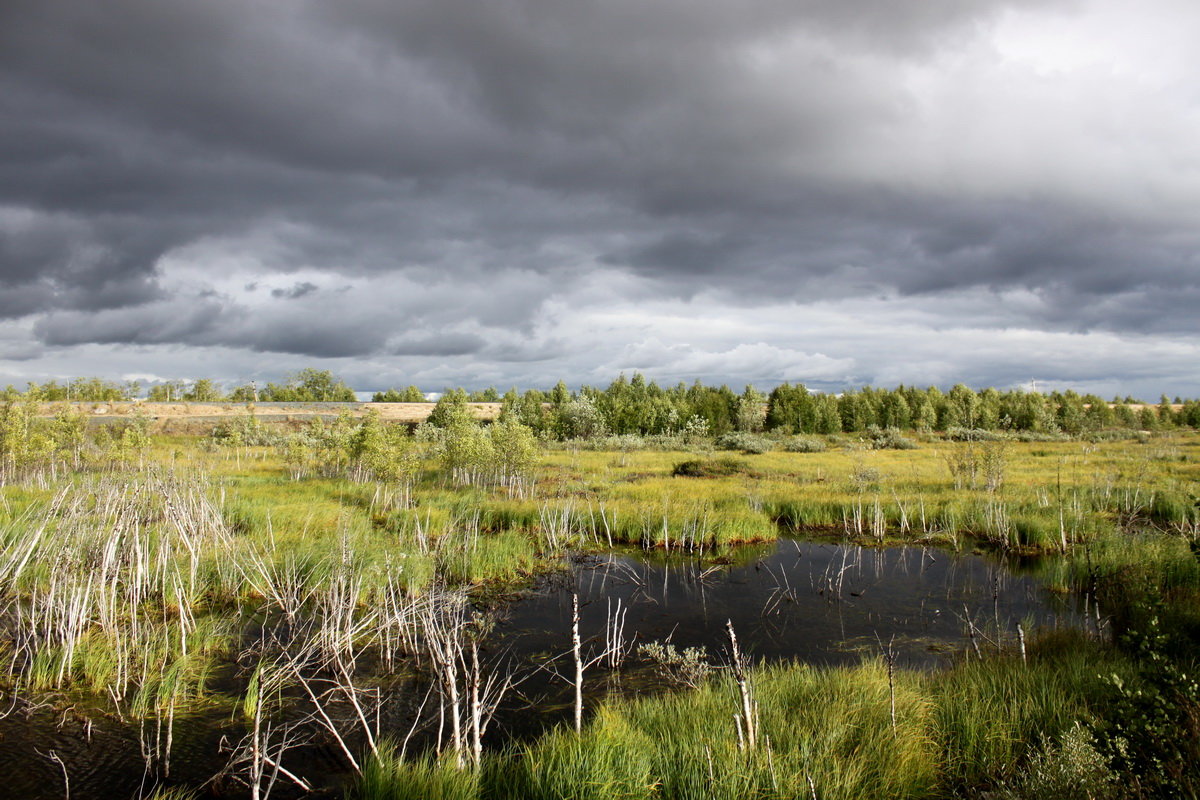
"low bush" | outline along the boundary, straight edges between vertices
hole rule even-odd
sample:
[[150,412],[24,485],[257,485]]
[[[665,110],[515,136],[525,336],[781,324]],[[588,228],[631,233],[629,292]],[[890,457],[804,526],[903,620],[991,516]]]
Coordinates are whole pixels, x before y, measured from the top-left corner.
[[715,442],[715,448],[722,450],[736,450],[748,454],[760,454],[771,450],[771,442],[764,437],[749,433],[741,432],[731,432],[719,436]]
[[907,450],[915,449],[919,446],[914,441],[903,436],[897,428],[880,428],[876,426],[870,426],[866,432],[865,438],[871,449],[879,450],[884,449]]
[[734,458],[721,458],[719,459],[698,459],[681,462],[675,465],[672,471],[673,476],[686,477],[711,478],[726,477],[739,474],[750,475],[754,473],[746,463]]
[[820,453],[826,450],[826,443],[820,439],[813,437],[796,436],[788,439],[783,444],[783,448],[786,452],[805,453]]

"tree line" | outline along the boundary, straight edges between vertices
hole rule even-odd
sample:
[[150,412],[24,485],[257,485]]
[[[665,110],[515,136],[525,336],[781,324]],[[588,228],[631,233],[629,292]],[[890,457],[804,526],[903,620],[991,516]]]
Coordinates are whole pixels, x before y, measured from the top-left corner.
[[[280,383],[268,383],[261,388],[254,382],[238,385],[228,392],[223,391],[218,383],[208,378],[189,380],[173,380],[151,384],[146,387],[144,399],[151,402],[355,402],[357,398],[353,390],[330,371],[306,368],[288,376]],[[143,397],[143,387],[140,381],[117,382],[94,377],[79,377],[62,383],[52,380],[42,384],[30,382],[23,394],[34,395],[42,402],[111,402],[132,401]],[[18,391],[10,385],[5,391],[10,394]],[[421,394],[419,401],[426,399]]]
[[[605,435],[675,436],[686,435],[717,436],[732,432],[775,432],[785,434],[823,434],[856,433],[875,428],[922,432],[966,429],[1077,434],[1115,428],[1150,430],[1177,427],[1200,427],[1200,401],[1162,398],[1155,406],[1128,397],[1108,399],[1072,391],[1046,393],[988,388],[977,391],[960,383],[946,392],[937,387],[900,386],[893,389],[870,387],[834,394],[809,390],[804,384],[783,383],[765,394],[749,384],[739,393],[726,386],[706,386],[699,381],[664,387],[636,372],[630,378],[622,374],[603,389],[586,385],[572,391],[562,380],[549,390],[530,389],[521,394],[514,388],[502,395],[494,388],[473,392],[455,388],[443,393],[439,408],[467,402],[500,402],[504,418],[513,417],[545,438],[594,438]],[[354,391],[331,371],[306,368],[277,383],[239,385],[226,395],[213,380],[176,381],[150,386],[147,399],[154,401],[237,402],[354,402]],[[107,401],[132,399],[141,388],[137,382],[119,384],[95,378],[78,378],[65,383],[30,384],[28,391],[43,400]],[[416,386],[374,393],[373,402],[424,402],[427,396]]]

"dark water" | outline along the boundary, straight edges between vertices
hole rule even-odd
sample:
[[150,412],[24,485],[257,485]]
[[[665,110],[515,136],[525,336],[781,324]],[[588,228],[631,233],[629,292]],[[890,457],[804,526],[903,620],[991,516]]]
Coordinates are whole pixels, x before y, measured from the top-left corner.
[[504,626],[523,651],[562,646],[571,624],[571,592],[579,592],[583,636],[599,636],[617,600],[626,611],[625,629],[641,641],[668,639],[679,647],[721,648],[726,640],[725,623],[732,621],[744,649],[759,660],[796,659],[815,664],[852,664],[890,642],[905,666],[928,668],[948,665],[952,654],[967,644],[968,618],[991,638],[998,627],[1008,638],[1016,635],[1015,623],[1024,621],[1025,626],[1077,626],[1083,622],[1072,600],[1049,594],[1029,572],[995,558],[920,547],[864,548],[850,545],[783,540],[739,564],[721,565],[678,558],[649,562],[639,555],[608,555],[580,562],[570,579],[521,601],[512,608]]
[[[574,673],[569,657],[573,593],[579,593],[585,658],[603,650],[606,621],[620,607],[630,656],[618,673],[599,662],[587,672],[589,705],[611,692],[635,694],[661,690],[666,684],[657,669],[636,657],[638,643],[667,640],[678,648],[703,647],[713,664],[727,663],[725,623],[731,619],[743,648],[755,661],[793,659],[816,664],[852,664],[879,655],[883,646],[894,648],[901,666],[921,669],[946,666],[969,646],[967,618],[983,636],[1014,645],[1017,622],[1033,627],[1080,627],[1085,623],[1073,600],[1048,593],[1027,568],[991,557],[918,547],[864,548],[849,545],[781,540],[777,544],[739,551],[725,564],[634,552],[586,558],[503,607],[500,622],[484,648],[484,658],[517,671],[523,681],[498,714],[488,738],[494,742],[530,736],[570,716],[571,689],[563,676]],[[134,797],[150,785],[136,727],[86,710],[31,710],[17,706],[0,720],[0,798],[60,798],[68,785],[74,799]],[[227,715],[209,713],[177,720],[171,762],[173,782],[198,787],[223,767],[222,742],[237,741],[243,732]],[[409,680],[398,685],[383,715],[383,727],[401,739],[408,732],[415,704],[426,692],[429,684]],[[330,788],[345,776],[336,751],[312,745],[295,752],[292,767]],[[247,794],[228,781],[207,784],[201,797],[240,797]],[[295,795],[281,784],[272,797]]]
[[818,665],[848,665],[892,651],[900,667],[930,669],[948,666],[971,646],[969,632],[973,628],[984,653],[998,646],[1017,647],[1017,623],[1028,632],[1036,628],[1081,627],[1086,623],[1074,598],[1048,593],[1029,567],[987,556],[920,547],[871,548],[785,539],[755,552],[742,551],[737,563],[722,565],[676,557],[648,560],[644,554],[609,555],[584,559],[566,577],[512,605],[498,635],[509,651],[551,666],[529,677],[521,688],[544,710],[535,720],[509,712],[501,718],[517,736],[568,716],[569,686],[561,675],[573,674],[569,659],[572,594],[578,592],[585,658],[603,651],[610,617],[621,608],[630,656],[616,675],[601,661],[587,676],[596,687],[589,700],[601,698],[606,690],[636,695],[667,688],[661,673],[637,654],[638,644],[665,640],[679,648],[703,648],[713,665],[729,664],[726,622],[732,621],[742,649],[755,661],[795,660]]

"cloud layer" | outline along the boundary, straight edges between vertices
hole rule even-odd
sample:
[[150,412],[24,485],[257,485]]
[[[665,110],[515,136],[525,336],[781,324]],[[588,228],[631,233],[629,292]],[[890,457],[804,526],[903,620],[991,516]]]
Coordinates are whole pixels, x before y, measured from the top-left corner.
[[1030,379],[1107,391],[1200,394],[1196,336],[1200,329],[1200,150],[1200,59],[1187,32],[1200,28],[1200,8],[1183,0],[1152,0],[1135,8],[1118,0],[938,0],[916,4],[837,0],[561,3],[548,0],[373,0],[250,2],[15,0],[0,8],[0,375],[15,381],[73,374],[271,378],[306,364],[334,368],[363,390],[417,382],[424,386],[605,381],[621,369],[642,369],[664,380],[805,382],[830,388],[867,382],[1014,384]]

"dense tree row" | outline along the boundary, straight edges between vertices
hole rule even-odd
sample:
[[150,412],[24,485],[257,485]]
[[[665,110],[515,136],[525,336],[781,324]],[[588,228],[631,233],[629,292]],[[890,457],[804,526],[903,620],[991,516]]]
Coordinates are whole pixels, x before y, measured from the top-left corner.
[[1181,426],[1200,427],[1200,401],[1187,401],[1177,410],[1165,396],[1157,406],[1130,403],[1118,398],[1108,401],[1094,395],[1080,395],[1072,391],[1045,394],[1020,391],[1001,391],[991,388],[978,392],[959,384],[946,393],[937,388],[899,387],[893,390],[868,387],[834,396],[809,392],[803,385],[783,384],[772,391],[768,399],[767,426],[771,429],[797,433],[832,433],[861,431],[873,426],[921,431],[947,431],[955,428],[1075,433],[1115,428],[1155,429]]
[[[725,385],[715,387],[694,383],[663,387],[636,372],[630,379],[623,374],[604,389],[588,386],[572,391],[561,381],[549,391],[511,389],[503,395],[493,388],[469,393],[459,388],[447,391],[435,412],[466,402],[502,402],[503,418],[513,418],[543,437],[569,439],[616,435],[663,436],[719,436],[729,433],[770,431],[795,434],[829,434],[862,432],[874,428],[923,431],[966,429],[1077,433],[1114,428],[1155,429],[1181,426],[1200,427],[1200,400],[1169,402],[1165,396],[1153,407],[1127,397],[1110,400],[1071,391],[1045,394],[1025,391],[974,390],[960,384],[945,392],[935,387],[864,388],[835,395],[811,391],[801,384],[784,383],[765,395],[750,385],[738,394]],[[331,372],[309,368],[293,374],[280,384],[238,386],[226,397],[209,378],[151,385],[148,399],[158,401],[308,402],[355,401],[354,391]],[[42,400],[128,400],[140,391],[137,383],[117,384],[94,378],[79,378],[64,384],[29,385]],[[423,402],[427,397],[417,386],[375,393],[375,402]]]
[[[960,384],[945,392],[935,387],[883,389],[868,387],[835,395],[810,391],[802,384],[782,384],[765,396],[750,385],[737,394],[727,386],[711,387],[696,383],[664,388],[636,373],[631,379],[621,376],[604,389],[585,386],[573,393],[561,382],[548,394],[534,389],[520,395],[513,389],[502,397],[504,413],[513,415],[542,435],[566,439],[613,435],[685,435],[689,433],[718,436],[734,431],[748,432],[769,431],[793,434],[831,434],[863,432],[875,428],[924,432],[969,429],[1077,434],[1089,431],[1119,428],[1152,430],[1183,426],[1200,428],[1200,401],[1171,402],[1165,397],[1153,406],[1123,398],[1108,400],[1071,391],[1046,394],[988,388],[978,392]],[[463,399],[471,397],[457,389]]]

